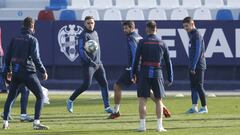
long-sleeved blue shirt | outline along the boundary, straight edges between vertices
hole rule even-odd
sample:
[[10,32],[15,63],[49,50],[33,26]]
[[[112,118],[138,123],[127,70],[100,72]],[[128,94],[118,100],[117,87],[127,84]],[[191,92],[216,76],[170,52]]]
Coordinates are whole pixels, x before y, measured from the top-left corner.
[[205,46],[204,41],[202,37],[199,32],[195,29],[194,29],[190,32],[189,33],[190,38],[189,45],[190,43],[189,50],[189,66],[190,70],[202,69],[206,69],[206,60],[204,55],[205,51]]
[[134,32],[133,32],[129,34],[128,33],[127,38],[128,54],[128,68],[131,68],[133,66],[133,62],[135,57],[137,46],[139,42],[140,38],[141,40],[142,38],[138,33]]
[[[95,67],[97,63],[98,64],[102,64],[101,59],[101,54],[99,42],[99,38],[97,33],[94,29],[94,31],[87,30],[86,27],[83,32],[80,34],[79,39],[79,51],[81,62],[83,65],[84,66],[90,66]],[[85,43],[89,40],[93,40],[97,42],[99,46],[97,50],[93,53],[89,53],[84,49]]]
[[41,60],[39,50],[39,44],[37,39],[33,36],[33,32],[30,29],[22,28],[21,33],[20,35],[12,39],[10,44],[7,50],[6,56],[5,57],[4,72],[11,72],[11,71],[15,73],[18,72],[36,72],[37,70],[41,73],[43,74],[46,73],[46,70]]
[[134,65],[132,71],[132,76],[135,75],[136,75],[139,63],[140,57],[141,59],[141,65],[140,74],[147,78],[162,78],[162,60],[164,59],[166,66],[168,78],[167,78],[169,82],[173,82],[173,71],[171,59],[170,59],[168,47],[167,48],[166,44],[155,35],[153,34],[151,34],[147,36],[139,41],[139,45],[138,45],[134,62]]

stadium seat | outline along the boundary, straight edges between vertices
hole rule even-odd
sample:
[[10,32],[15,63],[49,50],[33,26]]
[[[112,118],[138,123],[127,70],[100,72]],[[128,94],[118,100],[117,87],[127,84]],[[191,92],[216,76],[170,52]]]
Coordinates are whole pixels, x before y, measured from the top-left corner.
[[238,0],[227,0],[227,8],[240,8],[240,1]]
[[4,6],[5,4],[5,8],[36,8],[43,9],[47,6],[49,6],[49,0],[4,0],[3,3],[5,3]]
[[133,0],[116,0],[116,4],[115,7],[120,9],[124,9],[131,8],[135,7],[135,1]]
[[170,19],[173,20],[181,20],[188,16],[189,16],[188,11],[186,9],[182,8],[178,8],[176,9],[175,9],[172,11]]
[[66,9],[68,5],[68,0],[50,0],[50,6],[46,7],[46,9],[55,10]]
[[211,8],[219,8],[224,6],[224,1],[222,0],[205,0],[205,4],[204,7]]
[[55,15],[54,17],[53,11],[49,10],[41,10],[38,15],[38,20],[43,21],[54,21],[55,19]]
[[94,9],[87,9],[83,11],[82,15],[81,20],[84,20],[86,16],[93,16],[95,20],[100,20],[100,16],[99,15],[98,10]]
[[153,8],[157,7],[157,3],[156,0],[138,0],[138,8]]
[[109,9],[105,11],[103,19],[106,20],[122,20],[122,18],[120,10],[113,8],[115,9]]
[[33,18],[36,19],[37,19],[39,11],[41,10],[37,9],[29,9],[31,8],[27,9],[26,8],[22,9],[8,8],[3,8],[1,9],[0,10],[0,20],[22,20],[27,17],[28,17],[28,16]]
[[165,10],[161,8],[154,8],[156,9],[152,9],[149,11],[148,20],[167,20],[167,16]]
[[72,0],[71,3],[72,4],[67,7],[69,9],[83,9],[90,8],[91,5],[89,0]]
[[111,8],[113,6],[112,1],[113,0],[94,0],[93,7],[99,9],[104,9]]
[[74,10],[63,10],[62,12],[61,10],[60,16],[60,20],[76,20],[76,14]]
[[231,11],[232,10],[226,9],[221,9],[219,10],[218,11],[216,16],[216,20],[233,20],[233,15]]
[[165,8],[175,8],[180,6],[179,0],[160,0],[160,7]]
[[137,8],[132,9],[128,10],[126,16],[126,20],[145,20],[144,15],[142,10]]
[[182,7],[185,8],[197,8],[202,6],[202,1],[200,0],[182,0]]
[[206,8],[200,8],[198,10],[197,8],[194,12],[193,17],[194,20],[212,20],[212,16],[210,10]]

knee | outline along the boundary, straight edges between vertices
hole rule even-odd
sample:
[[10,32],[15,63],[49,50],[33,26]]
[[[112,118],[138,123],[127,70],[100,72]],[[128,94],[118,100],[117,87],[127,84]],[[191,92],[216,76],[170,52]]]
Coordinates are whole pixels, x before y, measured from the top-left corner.
[[90,88],[91,84],[91,82],[90,81],[87,81],[83,82],[83,83],[81,87],[81,89],[84,89],[85,90]]
[[120,91],[121,90],[121,86],[119,84],[115,83],[114,86],[114,90],[116,91]]

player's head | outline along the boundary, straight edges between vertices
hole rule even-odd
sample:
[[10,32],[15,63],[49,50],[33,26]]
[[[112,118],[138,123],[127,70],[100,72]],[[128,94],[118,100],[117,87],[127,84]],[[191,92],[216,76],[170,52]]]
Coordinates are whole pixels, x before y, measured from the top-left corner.
[[84,24],[87,29],[91,31],[93,31],[95,26],[95,22],[93,16],[87,16],[86,15]]
[[134,21],[124,21],[122,25],[123,25],[123,29],[124,33],[129,34],[135,31],[135,25]]
[[23,26],[24,28],[32,30],[34,33],[35,24],[35,20],[34,19],[30,17],[26,17],[23,22]]
[[182,22],[183,24],[183,28],[188,32],[193,31],[191,30],[195,29],[195,26],[194,21],[191,17],[185,17]]
[[152,21],[148,21],[146,25],[146,33],[149,34],[156,34],[157,30],[157,25],[156,21],[150,20]]

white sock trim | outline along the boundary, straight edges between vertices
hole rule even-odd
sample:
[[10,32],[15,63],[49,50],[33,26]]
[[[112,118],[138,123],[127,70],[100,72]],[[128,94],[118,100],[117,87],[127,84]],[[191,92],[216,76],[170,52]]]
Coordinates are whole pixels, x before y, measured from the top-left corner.
[[114,109],[114,113],[115,113],[119,112],[120,108],[120,104],[115,104]]
[[34,120],[34,124],[40,124],[40,120]]

